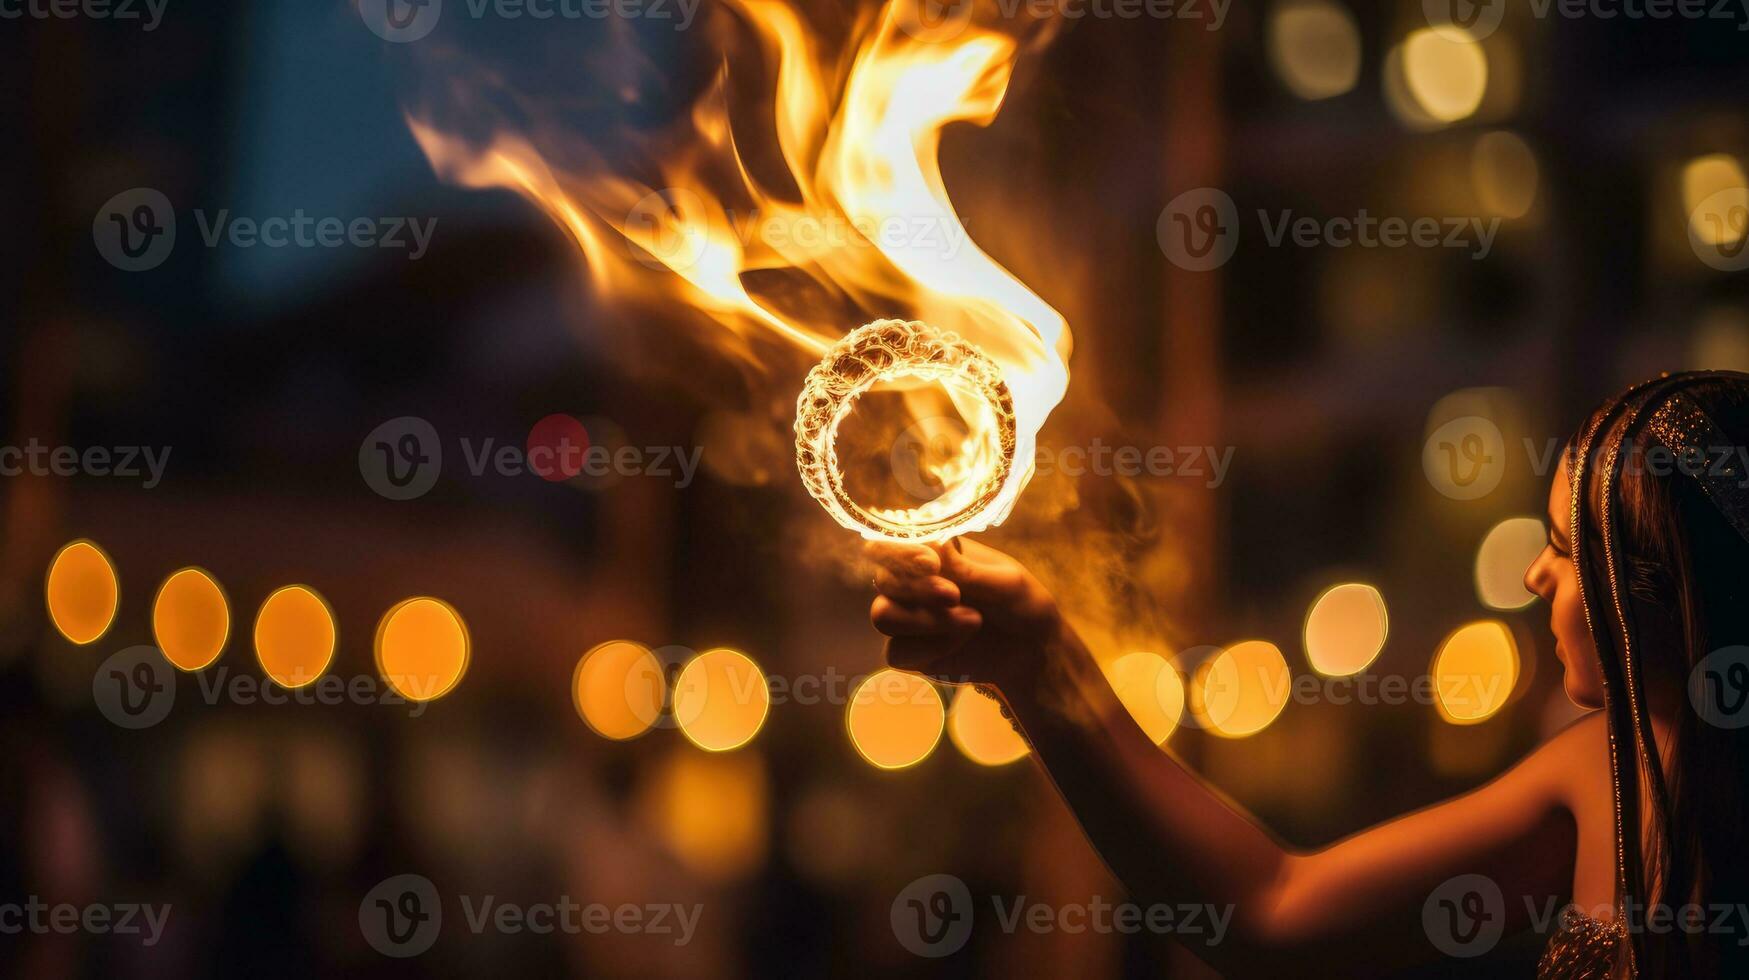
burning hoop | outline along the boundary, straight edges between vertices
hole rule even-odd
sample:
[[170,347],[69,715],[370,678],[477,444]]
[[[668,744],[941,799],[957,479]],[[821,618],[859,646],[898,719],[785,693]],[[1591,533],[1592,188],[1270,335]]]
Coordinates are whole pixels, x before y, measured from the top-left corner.
[[[872,322],[851,332],[831,348],[809,373],[798,401],[795,425],[797,465],[808,491],[839,523],[868,537],[902,541],[932,541],[983,529],[1004,518],[1028,473],[1016,471],[1016,420],[1012,395],[997,363],[955,334],[919,322],[888,319]],[[862,395],[883,382],[913,380],[941,385],[956,402],[974,407],[984,423],[968,433],[976,444],[964,450],[965,470],[937,496],[912,508],[863,507],[846,492],[836,444],[839,429]]]

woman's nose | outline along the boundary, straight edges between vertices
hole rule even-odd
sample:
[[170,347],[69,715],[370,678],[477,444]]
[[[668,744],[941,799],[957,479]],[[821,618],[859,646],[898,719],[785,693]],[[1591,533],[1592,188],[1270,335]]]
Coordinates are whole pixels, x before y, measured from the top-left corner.
[[1547,572],[1546,561],[1548,557],[1548,552],[1546,548],[1531,564],[1526,571],[1524,578],[1524,585],[1526,589],[1546,601],[1551,600],[1552,578]]

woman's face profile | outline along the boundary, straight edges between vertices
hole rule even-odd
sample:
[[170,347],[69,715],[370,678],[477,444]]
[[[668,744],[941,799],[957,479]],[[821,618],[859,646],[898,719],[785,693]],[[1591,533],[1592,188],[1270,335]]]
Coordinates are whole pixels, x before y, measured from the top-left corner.
[[1564,460],[1550,488],[1548,507],[1549,542],[1528,569],[1525,579],[1525,587],[1549,603],[1551,629],[1556,641],[1555,654],[1564,667],[1564,689],[1569,698],[1581,708],[1594,709],[1603,707],[1603,678],[1594,642],[1587,624],[1569,537],[1571,499],[1567,465]]

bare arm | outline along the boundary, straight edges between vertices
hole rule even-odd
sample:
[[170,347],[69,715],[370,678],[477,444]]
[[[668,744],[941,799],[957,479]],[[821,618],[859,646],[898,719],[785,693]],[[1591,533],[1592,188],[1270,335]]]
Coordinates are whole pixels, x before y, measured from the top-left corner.
[[1219,946],[1197,946],[1194,937],[1179,937],[1214,965],[1247,973],[1305,964],[1308,953],[1340,957],[1345,974],[1392,967],[1433,953],[1421,915],[1431,893],[1455,875],[1484,874],[1501,888],[1508,931],[1521,927],[1546,896],[1564,894],[1570,881],[1575,834],[1564,802],[1563,775],[1576,746],[1571,732],[1554,740],[1501,777],[1467,794],[1387,822],[1315,852],[1296,852],[1274,839],[1248,814],[1150,741],[1120,704],[1088,652],[1023,569],[992,550],[968,544],[966,553],[938,553],[936,574],[924,574],[930,562],[914,553],[878,576],[875,621],[892,636],[888,656],[895,664],[953,680],[974,679],[996,683],[1029,738],[1042,765],[1107,863],[1139,902],[1198,903],[1233,912],[1230,933]]

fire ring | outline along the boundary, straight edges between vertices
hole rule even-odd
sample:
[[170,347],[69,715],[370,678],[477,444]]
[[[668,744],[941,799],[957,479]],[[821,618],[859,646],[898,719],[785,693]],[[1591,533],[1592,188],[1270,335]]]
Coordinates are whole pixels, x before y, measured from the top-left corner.
[[[929,541],[983,528],[976,520],[999,499],[1013,471],[1016,451],[1016,423],[1012,395],[996,362],[953,333],[920,322],[889,319],[869,323],[844,336],[809,373],[798,400],[795,424],[797,465],[803,481],[812,496],[841,524],[868,537],[900,541]],[[975,434],[993,445],[982,471],[968,475],[943,507],[943,497],[906,510],[866,509],[846,493],[835,444],[839,428],[853,410],[860,396],[881,382],[905,378],[931,381],[981,400],[989,410],[996,431]]]

